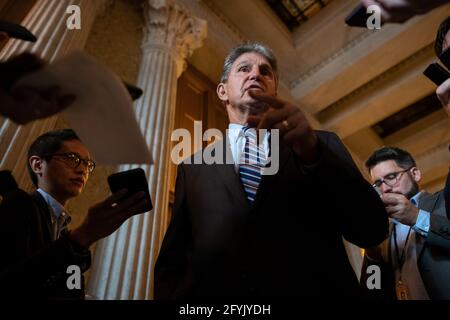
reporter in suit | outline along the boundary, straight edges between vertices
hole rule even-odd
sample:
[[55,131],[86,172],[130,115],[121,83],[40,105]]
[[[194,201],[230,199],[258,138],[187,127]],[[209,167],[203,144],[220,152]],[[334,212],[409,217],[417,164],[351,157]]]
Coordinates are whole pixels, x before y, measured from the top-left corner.
[[30,175],[37,189],[31,196],[19,189],[10,173],[4,171],[0,173],[0,190],[2,198],[0,206],[0,250],[2,257],[0,268],[0,279],[1,295],[9,299],[26,298],[57,299],[84,299],[84,283],[79,287],[69,288],[67,282],[73,273],[67,272],[67,268],[72,265],[78,266],[83,273],[90,267],[90,255],[89,248],[92,243],[112,233],[129,217],[142,212],[146,204],[145,194],[138,193],[124,199],[126,190],[122,190],[90,208],[82,224],[71,232],[67,227],[70,222],[70,215],[65,208],[66,202],[80,194],[95,166],[87,149],[72,130],[66,129],[49,132],[38,137],[29,148],[28,155],[29,162],[28,167]]
[[[196,164],[185,161],[179,165],[172,217],[155,266],[155,299],[188,299],[255,298],[310,299],[324,298],[333,299],[360,298],[360,287],[347,257],[341,236],[361,247],[368,247],[382,242],[387,234],[387,215],[376,192],[362,177],[339,138],[334,133],[313,131],[299,107],[277,98],[278,76],[276,62],[271,50],[259,44],[251,43],[234,48],[225,61],[221,82],[216,91],[227,110],[230,122],[226,142],[223,146],[228,163]],[[249,155],[253,147],[251,135],[247,135],[249,125],[258,128],[280,130],[279,155],[269,148],[272,139],[267,134],[257,147],[259,156],[279,157],[279,169],[275,175],[261,175],[264,165],[247,166],[240,159]],[[210,152],[221,150],[212,144]]]
[[[393,273],[394,277],[386,289],[391,297],[397,287],[397,299],[421,300],[434,299],[450,299],[450,222],[446,217],[444,196],[442,191],[431,194],[419,189],[421,174],[413,158],[407,151],[393,147],[383,147],[372,154],[366,162],[366,166],[376,187],[381,190],[381,198],[391,219],[389,237],[382,245],[367,250],[365,264],[385,264],[387,273]],[[367,274],[363,266],[362,275]]]

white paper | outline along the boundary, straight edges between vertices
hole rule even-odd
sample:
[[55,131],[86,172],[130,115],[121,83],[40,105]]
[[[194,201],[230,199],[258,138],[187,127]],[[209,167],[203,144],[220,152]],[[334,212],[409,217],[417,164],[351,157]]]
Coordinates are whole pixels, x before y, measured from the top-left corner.
[[38,71],[24,77],[18,81],[17,86],[24,85],[41,88],[57,85],[61,88],[63,93],[76,94],[76,101],[62,112],[64,118],[78,135],[89,150],[95,161],[99,164],[109,165],[130,164],[153,164],[152,158],[136,119],[132,101],[122,81],[112,72],[87,54],[81,51],[74,51],[68,55]]

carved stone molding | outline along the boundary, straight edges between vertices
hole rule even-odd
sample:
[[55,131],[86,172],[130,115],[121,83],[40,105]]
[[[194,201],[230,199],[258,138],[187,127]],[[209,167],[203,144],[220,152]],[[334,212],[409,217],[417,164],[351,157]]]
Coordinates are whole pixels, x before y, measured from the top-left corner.
[[183,8],[178,4],[174,4],[172,0],[147,0],[144,4],[144,17],[145,21],[143,46],[144,53],[153,50],[161,50],[171,54],[176,63],[177,69],[177,77],[186,69],[186,59],[192,54],[195,49],[202,46],[207,34],[207,30],[206,21],[191,16],[188,11]]
[[233,23],[215,6],[211,0],[200,0],[201,3],[211,12],[227,27],[231,30],[236,37],[241,41],[239,42],[244,42],[247,38],[241,32],[237,26]]
[[407,58],[398,64],[392,67],[373,79],[337,101],[320,112],[318,114],[319,121],[325,121],[337,113],[350,102],[365,94],[365,93],[374,89],[380,84],[385,82],[394,77],[396,77],[397,73],[407,68],[413,67],[417,60],[422,59],[427,56],[432,56],[435,44],[431,43]]
[[315,65],[304,73],[298,78],[290,83],[289,86],[292,89],[296,87],[309,78],[314,75],[320,70],[332,63],[338,58],[344,54],[348,52],[354,48],[364,40],[372,35],[374,35],[374,31],[366,30],[358,36],[349,42],[339,50],[320,62],[320,63]]

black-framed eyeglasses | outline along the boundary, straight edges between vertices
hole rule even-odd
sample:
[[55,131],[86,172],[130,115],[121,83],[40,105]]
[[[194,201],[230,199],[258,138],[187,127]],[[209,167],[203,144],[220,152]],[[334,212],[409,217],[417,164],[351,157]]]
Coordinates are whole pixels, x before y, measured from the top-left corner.
[[410,170],[415,167],[410,167],[410,168],[403,170],[387,174],[382,179],[376,180],[372,186],[378,188],[380,188],[383,183],[390,187],[394,187],[398,182],[402,175],[404,173]]
[[62,161],[72,168],[77,168],[81,163],[82,162],[86,167],[89,173],[92,173],[94,170],[96,165],[95,162],[89,159],[85,159],[81,158],[78,154],[72,152],[68,152],[66,153],[57,153],[45,155],[45,157],[58,159]]

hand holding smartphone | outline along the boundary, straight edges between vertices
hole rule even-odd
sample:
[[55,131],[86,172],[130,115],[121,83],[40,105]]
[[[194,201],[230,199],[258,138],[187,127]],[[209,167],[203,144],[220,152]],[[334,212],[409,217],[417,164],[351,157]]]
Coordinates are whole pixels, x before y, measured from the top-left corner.
[[[450,78],[450,72],[438,63],[434,62],[427,67],[423,73],[427,77],[438,86],[439,86],[448,79]],[[450,46],[439,55],[439,60],[444,64],[447,69],[450,69]]]
[[149,191],[148,183],[145,174],[144,169],[139,168],[129,170],[112,174],[108,178],[108,182],[111,192],[115,193],[122,189],[127,189],[128,191],[124,198],[127,198],[132,195],[140,191],[144,192],[146,196],[148,204],[144,212],[150,211],[153,207]]

